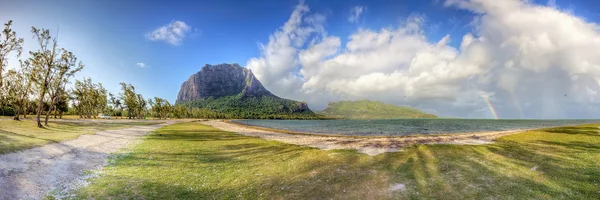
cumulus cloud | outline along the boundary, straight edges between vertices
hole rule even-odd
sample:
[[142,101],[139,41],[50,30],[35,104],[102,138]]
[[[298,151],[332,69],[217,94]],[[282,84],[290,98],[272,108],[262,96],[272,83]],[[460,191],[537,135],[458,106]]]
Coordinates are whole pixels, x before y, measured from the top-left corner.
[[169,44],[174,45],[180,45],[183,40],[192,29],[192,27],[188,25],[184,22],[175,20],[156,29],[146,34],[146,38],[153,41],[163,41]]
[[358,22],[361,16],[365,9],[365,7],[363,6],[354,6],[350,11],[350,16],[348,17],[348,21],[352,23],[354,23]]
[[259,80],[265,85],[270,85],[269,89],[279,92],[285,91],[291,88],[296,88],[300,87],[303,81],[301,77],[297,75],[300,66],[297,59],[300,49],[307,42],[311,35],[316,34],[324,34],[323,24],[325,20],[325,16],[318,14],[309,14],[309,7],[301,3],[295,8],[287,22],[269,37],[269,41],[267,45],[259,44],[262,51],[262,56],[258,58],[252,58],[247,63],[247,67],[251,69],[256,75]]
[[136,62],[136,66],[141,67],[139,68],[144,68],[148,66],[146,64],[142,62],[138,62],[137,64]]
[[308,6],[302,4],[297,7],[288,21],[270,37],[269,43],[262,47],[263,56],[249,60],[247,65],[267,87],[282,96],[307,101],[312,108],[322,109],[329,101],[367,99],[373,99],[395,104],[415,106],[441,115],[463,117],[493,117],[490,106],[494,107],[501,118],[540,118],[595,117],[600,103],[600,26],[553,7],[516,0],[446,0],[445,5],[473,12],[473,32],[463,35],[458,47],[449,46],[450,35],[433,42],[424,35],[422,16],[411,16],[395,26],[378,30],[359,29],[348,37],[347,43],[343,46],[340,37],[328,35],[323,28],[324,16],[310,13]]

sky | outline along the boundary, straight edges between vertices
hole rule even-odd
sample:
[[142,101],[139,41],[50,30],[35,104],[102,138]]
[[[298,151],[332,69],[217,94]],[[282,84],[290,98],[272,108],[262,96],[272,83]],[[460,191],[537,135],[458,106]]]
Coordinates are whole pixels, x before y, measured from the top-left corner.
[[[32,26],[49,29],[59,38],[59,46],[73,52],[86,66],[75,78],[91,77],[95,82],[100,82],[112,93],[120,93],[120,82],[132,83],[146,98],[157,96],[174,102],[181,84],[206,64],[237,63],[252,70],[265,87],[278,96],[306,102],[312,110],[321,110],[331,101],[371,99],[397,105],[410,106],[444,117],[521,119],[599,118],[600,108],[600,1],[566,0],[536,1],[502,0],[442,0],[420,1],[374,0],[237,1],[231,0],[207,1],[78,0],[0,0],[0,22],[13,21],[13,28],[25,41],[24,52],[37,50],[30,31]],[[18,66],[18,58],[9,57],[9,69]]]

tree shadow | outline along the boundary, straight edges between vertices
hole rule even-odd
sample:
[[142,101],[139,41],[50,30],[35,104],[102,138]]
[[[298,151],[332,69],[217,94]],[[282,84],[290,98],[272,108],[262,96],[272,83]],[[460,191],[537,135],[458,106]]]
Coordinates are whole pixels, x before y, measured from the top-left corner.
[[238,140],[245,139],[245,137],[240,135],[219,134],[223,132],[217,131],[205,131],[203,135],[198,135],[196,131],[177,131],[177,133],[169,134],[153,134],[147,137],[148,140],[153,140],[182,141],[219,141],[234,140]]
[[560,127],[556,128],[553,128],[543,129],[543,131],[548,132],[555,133],[574,134],[581,134],[595,136],[600,136],[600,129],[597,127]]

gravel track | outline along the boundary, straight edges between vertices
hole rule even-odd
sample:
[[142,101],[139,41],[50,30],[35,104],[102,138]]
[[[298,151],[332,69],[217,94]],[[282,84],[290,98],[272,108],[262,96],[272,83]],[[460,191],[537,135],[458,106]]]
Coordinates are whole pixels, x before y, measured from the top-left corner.
[[0,199],[41,199],[51,192],[59,194],[64,194],[85,184],[85,180],[88,176],[85,171],[101,169],[108,164],[108,159],[111,154],[130,147],[149,132],[158,128],[176,122],[171,121],[161,124],[146,126],[138,126],[117,130],[110,130],[98,132],[93,135],[83,135],[73,140],[50,144],[18,152],[8,154],[0,155]]

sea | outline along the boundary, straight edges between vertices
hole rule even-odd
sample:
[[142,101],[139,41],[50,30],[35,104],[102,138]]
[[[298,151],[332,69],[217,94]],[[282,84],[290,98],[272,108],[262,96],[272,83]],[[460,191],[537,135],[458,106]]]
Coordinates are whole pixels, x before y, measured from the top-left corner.
[[578,125],[583,124],[600,123],[600,119],[575,119],[553,120],[537,120],[503,119],[498,120],[492,119],[378,119],[376,120],[233,120],[233,122],[245,125],[255,126],[297,132],[320,134],[329,134],[355,136],[404,136],[421,134],[450,134],[516,130]]

